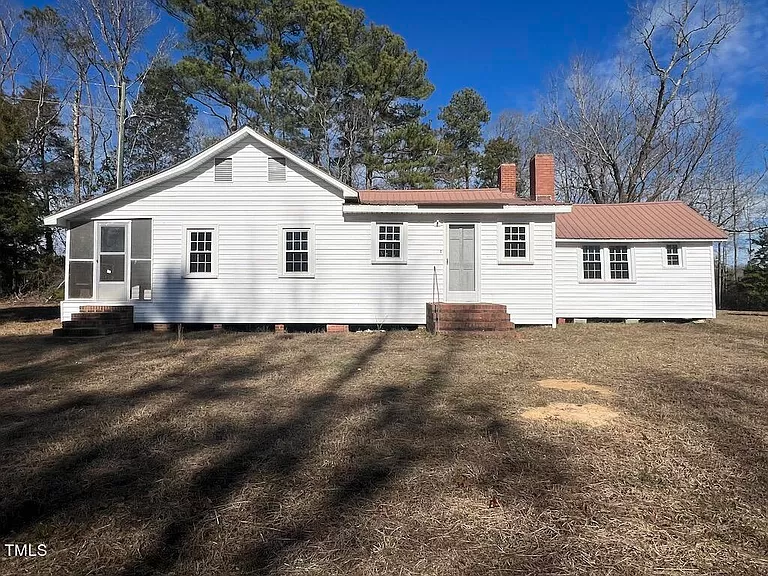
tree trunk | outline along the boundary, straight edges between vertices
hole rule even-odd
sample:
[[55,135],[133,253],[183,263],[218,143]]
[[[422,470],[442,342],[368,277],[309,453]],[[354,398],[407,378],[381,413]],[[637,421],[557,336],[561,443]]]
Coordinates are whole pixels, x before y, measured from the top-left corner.
[[464,171],[465,189],[468,189],[470,186],[470,169],[469,162],[467,161],[465,162]]
[[72,130],[73,140],[73,199],[76,205],[81,202],[81,184],[80,139],[80,120],[81,114],[80,107],[81,99],[82,83],[81,81],[75,93],[75,97],[73,105],[73,126]]

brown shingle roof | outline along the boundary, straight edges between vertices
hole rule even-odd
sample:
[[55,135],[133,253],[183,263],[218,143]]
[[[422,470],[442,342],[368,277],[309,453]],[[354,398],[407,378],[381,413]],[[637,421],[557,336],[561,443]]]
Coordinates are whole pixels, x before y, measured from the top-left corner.
[[586,204],[574,205],[571,213],[556,215],[557,239],[697,239],[724,239],[728,236],[719,228],[681,201],[621,204]]
[[503,193],[497,188],[483,188],[479,189],[443,189],[421,190],[358,190],[360,203],[378,205],[550,205],[558,203],[549,201],[530,201],[509,193]]

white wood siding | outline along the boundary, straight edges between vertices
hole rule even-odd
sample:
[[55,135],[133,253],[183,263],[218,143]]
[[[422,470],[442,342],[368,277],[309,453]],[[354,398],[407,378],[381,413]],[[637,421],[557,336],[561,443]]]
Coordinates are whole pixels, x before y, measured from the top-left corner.
[[[558,242],[556,250],[556,309],[558,317],[575,318],[711,318],[715,316],[712,242],[679,242],[684,252],[684,268],[664,268],[665,243],[620,243],[630,246],[634,257],[634,278],[632,283],[582,282],[580,276],[581,244]],[[605,245],[598,242],[586,242],[586,244]]]
[[529,224],[532,241],[533,258],[532,263],[499,264],[498,227],[500,222],[485,222],[481,224],[481,298],[483,302],[505,304],[512,321],[517,324],[550,324],[554,323],[553,304],[553,239],[554,223],[550,217],[532,219],[505,219],[504,224]]
[[[445,300],[445,232],[449,222],[467,222],[468,216],[452,215],[436,223],[433,215],[391,216],[342,215],[342,194],[289,161],[286,167],[286,182],[268,182],[268,149],[248,138],[218,156],[232,156],[233,182],[214,182],[214,160],[187,174],[90,214],[99,219],[153,218],[152,301],[133,301],[136,322],[253,323],[425,324],[425,304],[432,300],[434,268],[441,296]],[[499,265],[497,250],[497,216],[486,216],[480,223],[480,301],[506,304],[515,323],[549,324],[553,321],[552,290],[553,216],[515,217],[508,223],[530,223],[533,237],[534,264]],[[313,225],[315,238],[315,273],[313,278],[278,277],[281,226],[297,227]],[[218,231],[218,273],[216,278],[183,278],[185,255],[184,228],[192,226],[216,226]],[[372,219],[384,222],[408,222],[407,264],[372,263]],[[63,301],[62,318],[66,321],[85,301]],[[97,301],[106,305],[119,302]]]

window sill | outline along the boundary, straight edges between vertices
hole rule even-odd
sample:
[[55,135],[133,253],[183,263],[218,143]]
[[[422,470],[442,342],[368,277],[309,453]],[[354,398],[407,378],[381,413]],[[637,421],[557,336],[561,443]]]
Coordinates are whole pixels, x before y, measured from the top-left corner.
[[184,274],[182,277],[186,279],[214,279],[218,278],[218,274]]
[[504,259],[498,261],[498,265],[533,265],[534,261],[527,259],[513,260],[515,259]]
[[407,264],[407,261],[402,259],[376,259],[371,261],[371,264],[378,265],[403,265]]
[[310,278],[310,279],[315,277],[314,273],[279,273],[278,276],[280,278],[299,278],[303,279]]
[[638,282],[635,280],[613,280],[601,279],[589,280],[583,279],[578,281],[581,284],[635,284]]

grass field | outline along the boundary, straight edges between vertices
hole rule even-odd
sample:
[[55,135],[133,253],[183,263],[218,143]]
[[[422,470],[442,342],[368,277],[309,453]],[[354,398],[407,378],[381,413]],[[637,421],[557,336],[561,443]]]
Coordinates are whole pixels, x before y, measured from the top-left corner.
[[53,340],[49,335],[57,321],[0,312],[0,543],[46,543],[48,555],[35,558],[0,557],[1,574],[437,574],[441,576],[473,574],[768,574],[768,316],[728,314],[705,324],[590,324],[520,330],[519,337],[433,336],[417,332],[340,334],[188,333],[180,343],[174,334],[137,333],[84,341]]

